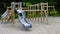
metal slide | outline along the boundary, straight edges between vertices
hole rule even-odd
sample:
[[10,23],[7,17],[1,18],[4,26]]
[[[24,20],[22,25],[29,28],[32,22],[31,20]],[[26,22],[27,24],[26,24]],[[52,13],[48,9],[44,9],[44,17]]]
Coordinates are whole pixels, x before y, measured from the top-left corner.
[[3,20],[7,15],[8,13],[7,12],[9,11],[5,10],[7,11],[3,13],[1,17],[2,17]]
[[22,25],[26,28],[32,28],[32,25],[29,23],[28,22],[25,17],[24,11],[22,10],[17,10],[18,14],[19,22],[23,24]]

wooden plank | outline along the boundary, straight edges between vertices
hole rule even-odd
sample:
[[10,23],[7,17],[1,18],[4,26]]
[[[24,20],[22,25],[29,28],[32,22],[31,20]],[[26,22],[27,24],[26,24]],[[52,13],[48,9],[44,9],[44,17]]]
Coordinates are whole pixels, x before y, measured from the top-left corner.
[[[25,11],[42,11],[40,10],[22,10]],[[48,11],[46,10],[41,10],[44,11]]]
[[34,4],[32,5],[28,5],[28,7],[32,6],[31,7],[40,5],[38,4]]
[[47,5],[49,3],[40,3],[43,5]]
[[55,7],[53,6],[47,6],[50,7]]

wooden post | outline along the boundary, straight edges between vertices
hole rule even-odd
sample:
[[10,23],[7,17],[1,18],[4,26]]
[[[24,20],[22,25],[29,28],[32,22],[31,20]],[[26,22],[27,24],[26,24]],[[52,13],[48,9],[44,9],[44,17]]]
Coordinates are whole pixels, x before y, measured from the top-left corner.
[[31,20],[31,5],[30,7],[30,22]]
[[47,13],[46,17],[47,23],[48,25],[48,2],[47,4]]
[[[38,16],[38,21],[39,23],[40,15],[40,14]],[[37,10],[39,10],[39,4],[37,6]],[[41,12],[39,11],[37,12],[39,13]]]
[[43,18],[43,22],[44,20],[47,24],[48,22],[48,18],[47,20],[48,16],[48,3],[42,5],[47,5],[42,7],[46,8],[45,7],[47,8],[45,9],[44,10],[45,18]]
[[[33,20],[35,23],[35,16],[34,13],[36,12],[33,11]],[[35,8],[33,5],[33,9]]]
[[29,11],[27,11],[28,13],[28,21],[30,17],[29,18],[29,13],[30,9],[28,8]]
[[42,2],[41,4],[41,24],[43,22],[42,17],[42,12],[43,14],[42,7]]
[[46,4],[44,3],[42,4],[43,14],[43,24],[45,21],[45,16],[46,14],[45,11],[46,13],[45,9],[46,5],[45,7]]
[[[35,12],[35,22],[36,20],[36,11],[33,12]],[[36,5],[33,7],[35,7],[35,11],[36,9]]]
[[13,20],[11,20],[13,24],[14,22],[14,3],[11,3],[11,8],[12,6],[11,11],[12,15],[11,13],[11,19]]
[[20,5],[18,3],[17,6],[18,4],[18,9],[20,9]]

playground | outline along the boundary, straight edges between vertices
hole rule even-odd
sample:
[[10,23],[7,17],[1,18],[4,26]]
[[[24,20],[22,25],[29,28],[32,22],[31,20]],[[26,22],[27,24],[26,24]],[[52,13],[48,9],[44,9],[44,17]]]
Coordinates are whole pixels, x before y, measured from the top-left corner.
[[[57,14],[58,16],[58,11],[56,9],[54,5],[49,5],[49,3],[48,2],[34,3],[35,4],[32,3],[31,5],[23,6],[22,4],[22,0],[19,1],[21,2],[12,2],[9,4],[11,5],[6,7],[6,11],[2,14],[0,18],[1,18],[0,21],[0,34],[60,34],[60,17],[56,16]],[[52,15],[52,16],[51,17],[51,15]],[[15,19],[15,17],[16,17],[16,18]]]

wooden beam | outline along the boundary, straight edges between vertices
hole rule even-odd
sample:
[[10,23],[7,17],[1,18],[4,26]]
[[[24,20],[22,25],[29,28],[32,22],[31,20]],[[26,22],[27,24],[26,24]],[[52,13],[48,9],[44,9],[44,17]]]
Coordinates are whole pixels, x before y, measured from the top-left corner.
[[50,7],[55,7],[53,6],[47,6]]
[[[25,11],[42,11],[40,10],[22,10]],[[46,10],[41,10],[44,11],[48,11]]]

